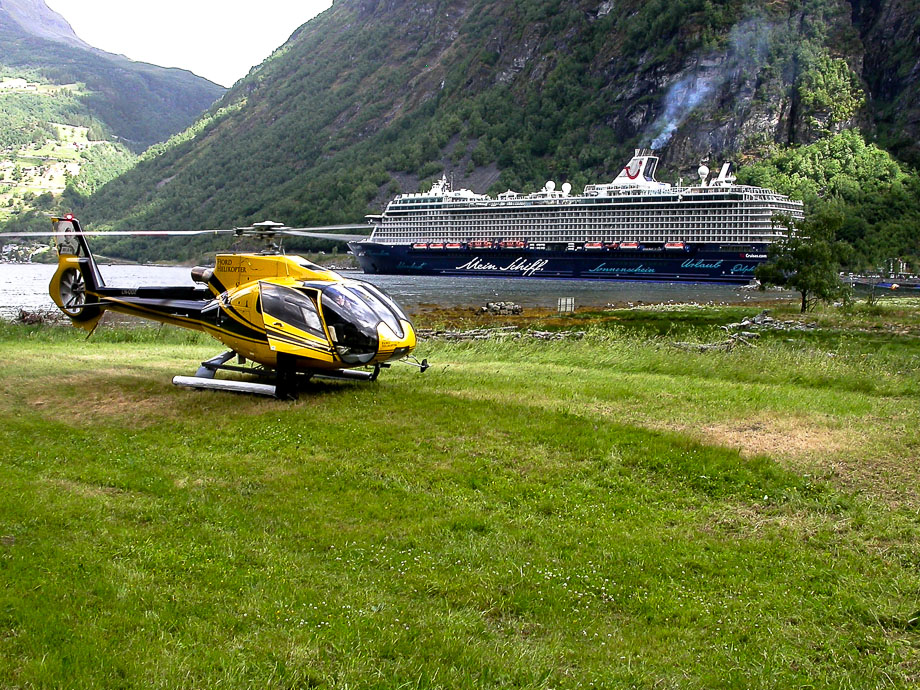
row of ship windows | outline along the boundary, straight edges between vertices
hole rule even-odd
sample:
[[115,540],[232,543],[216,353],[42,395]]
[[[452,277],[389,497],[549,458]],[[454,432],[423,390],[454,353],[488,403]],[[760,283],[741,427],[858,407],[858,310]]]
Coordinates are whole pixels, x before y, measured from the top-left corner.
[[557,218],[542,216],[520,216],[513,219],[500,219],[493,216],[467,216],[460,219],[411,217],[396,219],[386,219],[376,227],[402,229],[437,226],[448,227],[472,227],[504,229],[510,227],[544,227],[548,228],[577,227],[594,228],[615,225],[626,225],[644,227],[655,227],[663,225],[692,227],[705,227],[715,223],[730,223],[736,225],[757,225],[769,227],[772,223],[772,215],[768,213],[744,212],[746,213],[734,213],[695,215],[671,215],[660,217],[638,217],[634,214],[615,214],[593,215],[589,218],[577,218],[573,217]]
[[[728,236],[747,242],[752,238],[775,238],[775,234],[769,231],[753,232],[737,232],[732,229],[729,233],[726,229],[711,229],[689,233],[680,233],[664,231],[644,231],[605,229],[594,232],[577,232],[573,231],[546,235],[531,232],[509,231],[502,234],[501,239],[515,239],[535,241],[613,240],[658,240],[662,241],[704,237],[711,240],[717,237]],[[409,238],[385,234],[374,234],[372,240],[379,241],[405,242],[410,239],[414,241],[468,241],[474,239],[496,239],[497,235],[475,234],[456,232],[447,232],[436,229],[431,229],[426,232],[417,234]]]
[[551,234],[521,230],[508,230],[499,235],[495,234],[455,231],[451,232],[435,228],[430,228],[424,232],[416,233],[411,236],[403,236],[387,233],[374,233],[374,239],[386,238],[404,240],[412,240],[425,237],[493,237],[533,238],[552,243],[558,237],[592,237],[612,235],[628,238],[640,236],[647,237],[672,237],[678,239],[687,235],[720,235],[728,233],[741,237],[769,235],[773,237],[776,233],[764,228],[739,231],[734,228],[707,228],[695,230],[691,232],[677,232],[672,229],[646,230],[635,228],[599,228],[595,230],[570,230]]
[[377,227],[373,234],[380,236],[402,236],[407,237],[434,232],[461,233],[467,235],[499,236],[512,232],[544,235],[562,233],[607,231],[612,230],[635,231],[667,231],[671,233],[700,232],[710,232],[718,230],[730,230],[741,233],[746,232],[765,232],[773,234],[773,227],[768,223],[737,223],[720,222],[716,223],[698,224],[692,226],[673,223],[644,224],[640,223],[619,223],[542,227],[538,225],[520,225],[493,227],[473,224],[444,226],[434,225],[395,227]]
[[436,234],[440,235],[496,237],[514,236],[546,236],[607,233],[612,232],[628,233],[663,234],[673,235],[690,233],[699,234],[709,234],[730,231],[736,234],[776,234],[771,227],[755,227],[741,228],[727,224],[719,224],[710,226],[688,229],[661,227],[647,228],[635,226],[600,226],[593,228],[580,228],[554,229],[553,233],[542,232],[539,228],[502,228],[499,232],[467,228],[448,228],[430,227],[409,233],[377,231],[373,234],[378,237],[400,237],[404,238]]
[[601,214],[582,217],[556,217],[535,215],[531,216],[519,216],[507,219],[503,219],[488,215],[473,215],[456,218],[438,216],[421,217],[388,218],[383,221],[383,225],[414,223],[428,224],[435,223],[448,225],[463,223],[489,223],[503,226],[526,223],[557,224],[575,224],[621,222],[627,221],[632,222],[657,223],[665,221],[698,223],[708,220],[719,220],[772,219],[772,214],[765,212],[748,211],[743,213],[699,214],[666,215],[651,217],[636,216],[635,214]]
[[702,217],[679,216],[650,219],[644,219],[628,216],[593,217],[589,219],[574,219],[570,218],[560,219],[535,217],[531,218],[520,218],[504,221],[486,217],[469,217],[461,219],[421,218],[390,220],[384,221],[379,227],[395,227],[399,228],[432,226],[453,227],[467,227],[471,226],[503,228],[508,227],[534,226],[545,227],[595,227],[599,225],[625,224],[640,225],[651,227],[666,224],[690,227],[702,227],[714,222],[728,222],[740,225],[747,224],[771,225],[772,216],[768,214],[721,214]]
[[593,218],[589,220],[522,219],[506,222],[498,222],[494,219],[478,219],[472,218],[453,221],[446,221],[438,219],[409,219],[382,223],[378,227],[426,227],[430,226],[453,227],[467,227],[471,226],[503,228],[528,226],[553,227],[573,226],[590,227],[601,225],[622,224],[641,225],[653,227],[665,223],[690,227],[702,227],[714,222],[731,222],[737,224],[754,224],[771,225],[772,217],[765,215],[748,215],[744,216],[708,216],[704,218],[685,218],[643,219],[632,217]]
[[[591,212],[577,212],[557,210],[518,212],[513,214],[498,214],[482,209],[471,209],[464,213],[454,213],[432,212],[423,215],[415,213],[387,213],[385,217],[389,220],[412,219],[420,216],[425,219],[441,218],[445,221],[463,220],[471,218],[488,219],[504,223],[525,219],[546,219],[569,220],[620,217],[636,217],[643,214],[654,218],[667,217],[689,217],[727,215],[763,215],[770,216],[776,212],[776,208],[760,207],[724,207],[715,209],[709,208],[683,208],[675,210],[650,210],[646,213],[637,214],[635,209],[612,210]],[[792,212],[800,209],[783,209]]]
[[[678,238],[681,242],[690,243],[704,243],[725,242],[758,244],[774,242],[775,237],[756,235],[741,237],[733,234],[727,235],[692,235]],[[641,243],[661,243],[674,240],[675,238],[666,237],[622,236],[583,236],[579,237],[554,239],[553,242],[585,242],[596,241],[612,243],[614,242],[633,241]],[[441,236],[428,236],[417,240],[424,243],[437,242],[452,242],[467,243],[474,240],[472,238]],[[526,242],[543,242],[544,240],[525,237],[508,236],[502,239],[514,241],[519,240]],[[385,238],[374,238],[374,241],[384,244],[402,244],[395,242],[387,242]]]

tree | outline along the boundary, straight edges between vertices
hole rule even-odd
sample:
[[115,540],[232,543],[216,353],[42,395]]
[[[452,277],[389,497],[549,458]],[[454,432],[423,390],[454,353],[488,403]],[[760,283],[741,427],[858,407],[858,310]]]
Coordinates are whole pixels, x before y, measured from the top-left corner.
[[849,288],[841,280],[839,275],[840,265],[849,253],[849,245],[836,239],[836,234],[845,219],[839,213],[827,212],[813,215],[806,220],[797,221],[787,216],[774,216],[773,226],[781,229],[782,237],[770,246],[767,262],[758,267],[755,274],[764,290],[769,284],[797,290],[801,295],[801,312],[804,313],[820,301],[825,303],[849,295]]

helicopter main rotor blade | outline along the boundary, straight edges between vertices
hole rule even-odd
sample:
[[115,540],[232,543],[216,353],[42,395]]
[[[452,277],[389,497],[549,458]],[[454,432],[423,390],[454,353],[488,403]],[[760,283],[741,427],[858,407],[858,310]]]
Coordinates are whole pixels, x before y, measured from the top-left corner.
[[334,225],[318,226],[302,228],[285,228],[283,229],[297,232],[317,232],[343,230],[366,230],[370,227],[366,222],[361,224],[350,224]]
[[370,227],[366,224],[353,224],[349,225],[340,225],[320,226],[308,228],[287,228],[280,230],[281,234],[307,237],[318,239],[330,240],[348,242],[366,239],[366,235],[352,234],[340,234],[327,232],[327,231],[344,230],[361,230],[367,233]]
[[356,240],[365,239],[365,235],[349,234],[337,234],[331,231],[361,230],[366,232],[370,227],[366,224],[347,224],[343,225],[331,225],[306,228],[293,228],[283,227],[262,229],[256,226],[232,229],[186,230],[125,230],[121,231],[85,230],[78,232],[56,233],[52,231],[13,231],[0,233],[0,238],[50,237],[56,234],[66,234],[76,236],[93,236],[97,237],[112,236],[191,236],[229,234],[242,234],[252,236],[279,234],[308,237],[346,242]]
[[300,231],[294,232],[286,232],[280,233],[287,235],[305,237],[316,239],[346,242],[358,241],[366,239],[368,235],[346,234],[319,233]]
[[67,232],[39,231],[6,232],[0,233],[0,237],[46,237],[65,234],[75,236],[182,236],[216,234],[226,234],[234,231],[227,229],[216,229],[212,230],[161,231],[104,231],[100,230],[94,231]]

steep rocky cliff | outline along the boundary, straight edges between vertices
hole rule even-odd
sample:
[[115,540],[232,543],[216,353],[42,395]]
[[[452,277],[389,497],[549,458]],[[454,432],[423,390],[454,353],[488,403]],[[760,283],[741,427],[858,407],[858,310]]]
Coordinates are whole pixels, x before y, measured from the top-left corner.
[[515,0],[343,0],[296,32],[286,44],[235,87],[195,129],[108,186],[88,206],[92,217],[122,226],[205,227],[277,217],[289,223],[354,222],[398,191],[413,190],[441,172],[453,174],[456,183],[475,188],[534,188],[550,177],[579,184],[612,177],[635,145],[654,145],[667,175],[691,174],[702,159],[752,160],[778,145],[799,144],[854,126],[877,138],[906,160],[920,162],[917,105],[920,48],[916,0],[776,0],[756,6],[736,0]]
[[861,43],[865,50],[861,75],[870,100],[872,124],[876,126],[881,141],[916,167],[920,167],[920,3],[916,0],[851,0],[853,21],[860,33]]

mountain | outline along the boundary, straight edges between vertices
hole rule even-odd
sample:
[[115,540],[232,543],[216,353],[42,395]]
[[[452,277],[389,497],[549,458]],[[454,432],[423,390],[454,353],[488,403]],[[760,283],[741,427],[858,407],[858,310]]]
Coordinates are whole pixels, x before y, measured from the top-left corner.
[[82,114],[101,123],[109,135],[135,151],[140,151],[186,128],[224,92],[224,88],[184,70],[164,68],[137,62],[93,48],[77,37],[66,20],[46,6],[43,0],[0,0],[0,73],[56,85],[77,85]]
[[43,2],[38,2],[34,0],[1,0],[0,5],[0,12],[5,12],[9,18],[28,33],[39,38],[47,39],[82,47],[88,49],[93,49],[77,36],[68,22],[57,13],[53,11]]
[[298,225],[357,221],[400,191],[414,191],[444,171],[475,191],[539,188],[547,178],[581,184],[613,178],[635,146],[655,146],[667,177],[692,176],[701,160],[754,161],[786,147],[810,144],[847,130],[858,130],[909,163],[920,163],[918,103],[920,72],[916,0],[778,0],[757,4],[732,0],[341,0],[294,33],[286,44],[227,93],[192,130],[149,153],[133,170],[101,188],[82,213],[93,222],[108,227],[201,228],[239,224],[270,218]]

